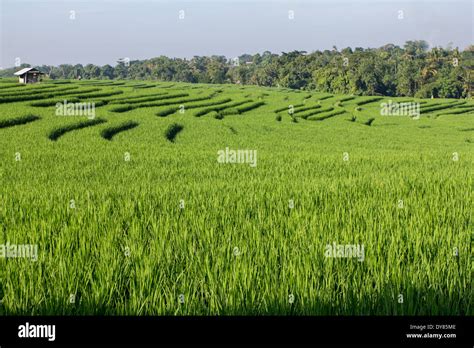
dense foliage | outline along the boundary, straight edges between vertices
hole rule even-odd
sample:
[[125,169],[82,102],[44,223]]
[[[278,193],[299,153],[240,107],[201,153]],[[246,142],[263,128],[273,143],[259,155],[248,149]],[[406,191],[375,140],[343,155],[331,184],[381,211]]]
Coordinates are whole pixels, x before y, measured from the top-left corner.
[[[163,56],[142,61],[138,60],[125,63],[121,59],[116,66],[106,65],[101,67],[92,64],[80,65],[40,66],[52,79],[133,79],[188,82],[195,83],[228,83],[265,86],[284,87],[295,89],[314,90],[323,92],[368,95],[458,98],[471,96],[474,85],[474,46],[470,46],[462,52],[457,49],[436,47],[429,49],[426,41],[407,41],[403,48],[390,44],[375,49],[351,48],[318,51],[308,54],[303,51],[295,51],[278,55],[267,51],[262,54],[250,55],[246,54],[234,59],[229,59],[223,56],[195,57],[191,59],[171,58]],[[0,71],[0,76],[10,76],[17,68]]]

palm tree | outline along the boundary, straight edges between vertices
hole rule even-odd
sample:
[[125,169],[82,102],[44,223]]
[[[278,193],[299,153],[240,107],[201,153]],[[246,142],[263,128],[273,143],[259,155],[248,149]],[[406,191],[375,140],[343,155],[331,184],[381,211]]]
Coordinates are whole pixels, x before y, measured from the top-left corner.
[[428,54],[426,62],[427,62],[427,65],[422,69],[421,74],[422,80],[422,84],[426,83],[430,78],[436,76],[438,72],[439,64],[440,66],[441,55],[441,51],[438,47],[434,47]]
[[467,70],[463,69],[460,75],[458,75],[458,79],[462,82],[463,95],[465,95],[469,99],[472,95],[471,89],[472,85],[471,78],[471,71],[466,69]]

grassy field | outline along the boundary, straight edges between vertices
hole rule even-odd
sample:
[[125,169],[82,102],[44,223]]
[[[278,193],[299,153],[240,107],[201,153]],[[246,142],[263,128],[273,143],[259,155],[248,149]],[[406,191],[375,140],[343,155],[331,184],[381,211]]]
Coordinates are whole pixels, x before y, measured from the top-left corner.
[[[0,244],[32,244],[38,247],[38,261],[21,258],[0,258],[0,314],[211,315],[353,315],[474,315],[471,253],[472,233],[474,146],[474,101],[401,98],[361,97],[255,87],[131,81],[58,81],[23,87],[10,80],[1,80],[0,87]],[[380,103],[389,101],[420,103],[421,117],[382,116]],[[256,166],[218,162],[218,152],[227,148],[257,150]],[[56,116],[56,102],[95,102],[95,116]],[[325,247],[334,243],[364,245],[364,261],[353,258],[333,258],[325,256]]]

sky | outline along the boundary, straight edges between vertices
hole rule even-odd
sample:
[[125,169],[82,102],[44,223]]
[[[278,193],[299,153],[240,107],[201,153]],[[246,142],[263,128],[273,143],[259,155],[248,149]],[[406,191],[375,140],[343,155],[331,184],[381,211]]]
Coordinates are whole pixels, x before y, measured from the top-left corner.
[[84,64],[115,65],[119,58],[144,59],[160,56],[190,58],[196,55],[224,55],[230,58],[246,53],[253,54],[268,51],[278,53],[299,50],[310,52],[317,50],[351,47],[378,47],[391,43],[402,46],[408,40],[426,40],[431,46],[456,47],[463,49],[474,43],[474,0],[424,0],[402,1],[375,0],[201,0],[32,0],[0,0],[0,67],[7,68],[23,63],[34,65]]

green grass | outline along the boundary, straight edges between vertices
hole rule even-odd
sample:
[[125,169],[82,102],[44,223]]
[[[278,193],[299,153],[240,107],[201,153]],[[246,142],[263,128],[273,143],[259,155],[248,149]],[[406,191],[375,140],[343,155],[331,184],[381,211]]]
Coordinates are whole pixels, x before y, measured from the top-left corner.
[[314,105],[312,106],[308,106],[304,107],[296,108],[293,113],[294,115],[300,113],[304,111],[313,110],[321,108],[321,105]]
[[346,112],[346,110],[335,110],[337,111],[327,112],[323,112],[319,114],[316,116],[311,116],[307,118],[307,120],[316,121],[321,121],[338,115],[345,114]]
[[71,131],[80,129],[93,126],[102,123],[106,122],[106,120],[100,119],[91,119],[93,120],[82,121],[55,128],[49,132],[48,137],[50,140],[54,141],[58,140],[58,138]]
[[[40,314],[95,315],[473,315],[471,240],[472,232],[474,145],[473,128],[474,104],[472,100],[409,99],[423,104],[423,112],[419,119],[403,116],[381,116],[380,102],[399,102],[408,98],[343,96],[246,86],[117,81],[71,81],[63,84],[56,82],[18,88],[9,83],[0,83],[0,124],[17,126],[0,127],[0,244],[38,244],[38,261],[0,257],[0,315]],[[56,116],[54,103],[64,95],[71,101],[101,102],[95,118]],[[217,162],[218,152],[227,148],[257,150],[257,166]],[[364,244],[365,256],[363,263],[351,258],[325,258],[326,244]],[[225,112],[238,112],[240,116],[224,117]],[[294,116],[287,113],[291,104],[297,112]],[[9,96],[15,88],[22,95]],[[42,118],[37,123],[27,114]],[[71,294],[76,296],[75,304],[70,303]],[[54,91],[65,86],[78,88]],[[156,100],[170,94],[175,98]],[[181,293],[186,301],[179,303]]]
[[357,101],[355,104],[359,106],[372,103],[377,102],[383,99],[382,97],[369,97],[371,98],[366,98],[363,100]]
[[238,113],[236,107],[241,105],[243,104],[250,103],[253,101],[251,100],[240,100],[242,101],[237,101],[229,104],[227,103],[223,105],[218,105],[218,104],[199,110],[194,113],[194,116],[199,117],[203,116],[212,112],[220,112],[227,109],[232,109],[234,110],[228,114],[235,112],[235,113]]
[[251,102],[242,102],[240,106],[234,107],[226,108],[222,110],[221,115],[233,115],[242,114],[247,112],[258,108],[261,106],[265,105],[265,103],[261,101],[253,103]]
[[68,89],[57,90],[53,89],[52,90],[42,91],[39,93],[33,92],[23,93],[19,93],[15,95],[1,96],[0,94],[0,104],[5,103],[10,103],[14,102],[35,100],[42,99],[46,99],[58,96],[66,96],[73,95],[76,97],[81,94],[83,94],[97,91],[100,89],[85,89],[81,90],[72,88],[72,89],[68,88]]
[[[205,107],[209,107],[209,106],[213,107],[222,105],[232,101],[232,99],[228,98],[224,98],[224,99],[208,101],[209,102],[187,102],[177,106],[166,108],[157,112],[156,115],[161,117],[165,117],[170,115],[178,111],[182,108],[183,112],[188,109],[200,108]],[[211,110],[215,110],[212,107]]]
[[375,120],[375,118],[370,118],[365,122],[364,123],[365,125],[369,126],[373,125],[372,124]]
[[424,114],[430,112],[447,109],[451,108],[454,106],[458,106],[463,104],[465,102],[461,102],[457,103],[453,103],[436,105],[429,107],[421,107],[421,113]]
[[19,125],[23,125],[40,119],[40,117],[33,115],[27,115],[25,116],[21,116],[13,118],[7,119],[1,119],[0,122],[0,128],[4,128],[11,127]]
[[335,110],[334,109],[334,107],[330,106],[332,107],[322,108],[318,108],[314,110],[311,110],[307,112],[297,114],[298,117],[305,119],[311,119],[309,118],[315,115],[321,114]]
[[208,100],[208,99],[212,98],[212,95],[201,96],[197,97],[186,98],[182,98],[185,95],[180,96],[176,95],[170,96],[166,96],[159,98],[155,101],[151,102],[139,102],[135,103],[135,99],[132,104],[124,104],[126,105],[111,108],[110,111],[118,113],[125,112],[140,108],[156,107],[160,106],[177,105],[198,101]]
[[49,85],[51,86],[45,85],[47,86],[40,86],[33,88],[32,87],[28,88],[9,90],[4,91],[3,88],[0,92],[0,95],[2,98],[5,97],[24,96],[42,94],[52,92],[57,92],[68,91],[78,89],[78,86],[57,87],[54,85]]
[[165,136],[170,142],[174,142],[176,137],[178,133],[182,131],[183,127],[182,125],[175,123],[173,123],[167,128],[165,132]]
[[[290,109],[290,105],[274,110],[273,111],[273,112],[278,113],[285,111],[287,111],[289,114]],[[301,103],[300,104],[294,105],[293,104],[293,109],[296,108],[304,106],[306,104]]]
[[112,140],[113,137],[119,133],[132,129],[140,125],[136,122],[132,121],[127,121],[115,126],[107,128],[106,128],[101,131],[101,135],[104,139],[108,140]]
[[177,93],[175,94],[168,94],[170,95],[163,94],[150,96],[146,96],[139,98],[118,100],[112,101],[112,104],[140,104],[146,102],[158,101],[170,99],[174,98],[185,97],[189,96],[189,94],[187,93]]

